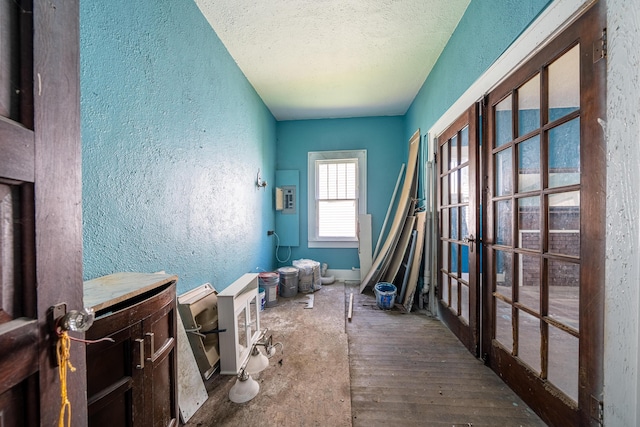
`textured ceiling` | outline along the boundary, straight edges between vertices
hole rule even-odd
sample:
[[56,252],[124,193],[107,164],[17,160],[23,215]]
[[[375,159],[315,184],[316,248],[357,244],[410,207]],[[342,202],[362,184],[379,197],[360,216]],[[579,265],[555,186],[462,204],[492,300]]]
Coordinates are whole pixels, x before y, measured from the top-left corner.
[[406,112],[471,0],[213,0],[194,0],[241,69],[277,120],[287,120],[390,115],[401,115]]

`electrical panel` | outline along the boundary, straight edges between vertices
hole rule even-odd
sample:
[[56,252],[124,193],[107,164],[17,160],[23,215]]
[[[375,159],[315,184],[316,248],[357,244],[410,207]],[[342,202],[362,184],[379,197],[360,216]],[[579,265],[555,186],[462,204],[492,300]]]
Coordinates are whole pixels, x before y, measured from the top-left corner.
[[290,185],[288,186],[282,186],[283,198],[283,205],[282,214],[296,214],[296,186]]

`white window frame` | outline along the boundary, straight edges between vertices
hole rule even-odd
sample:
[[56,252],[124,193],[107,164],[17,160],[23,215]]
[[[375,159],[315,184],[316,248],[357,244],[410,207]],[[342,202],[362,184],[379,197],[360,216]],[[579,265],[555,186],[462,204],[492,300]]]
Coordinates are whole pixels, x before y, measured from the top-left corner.
[[357,235],[353,238],[323,238],[318,236],[317,217],[316,182],[316,164],[318,160],[328,160],[357,159],[357,169],[358,169],[356,194],[358,207],[358,214],[366,214],[367,210],[366,190],[367,164],[367,150],[342,150],[338,151],[317,151],[308,153],[308,248],[358,248],[358,240]]

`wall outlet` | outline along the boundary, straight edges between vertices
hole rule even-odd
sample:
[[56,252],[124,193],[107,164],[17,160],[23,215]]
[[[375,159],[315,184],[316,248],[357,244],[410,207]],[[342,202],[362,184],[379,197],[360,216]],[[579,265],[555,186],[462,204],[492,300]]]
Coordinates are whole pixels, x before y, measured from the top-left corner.
[[268,236],[270,236],[274,234],[274,231],[272,230],[268,230],[267,233]]

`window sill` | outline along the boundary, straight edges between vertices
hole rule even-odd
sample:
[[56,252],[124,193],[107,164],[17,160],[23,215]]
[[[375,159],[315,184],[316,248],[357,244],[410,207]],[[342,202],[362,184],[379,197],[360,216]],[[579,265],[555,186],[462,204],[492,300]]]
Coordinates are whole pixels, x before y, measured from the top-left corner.
[[308,248],[359,248],[359,241],[308,241]]

